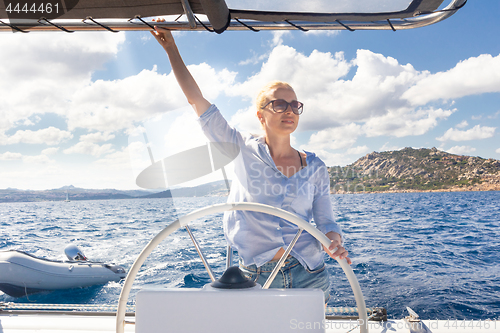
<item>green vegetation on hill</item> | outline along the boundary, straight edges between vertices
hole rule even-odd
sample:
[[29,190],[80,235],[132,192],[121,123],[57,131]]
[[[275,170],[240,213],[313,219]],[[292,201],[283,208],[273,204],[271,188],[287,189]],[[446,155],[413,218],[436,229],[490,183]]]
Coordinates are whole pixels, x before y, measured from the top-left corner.
[[486,182],[493,184],[500,184],[500,161],[492,159],[485,159],[478,157],[456,155],[440,151],[435,148],[429,149],[421,149],[405,148],[399,151],[377,152],[371,153],[361,158],[354,163],[344,167],[337,166],[329,168],[331,187],[333,193],[357,192],[412,191],[420,191],[468,188]]

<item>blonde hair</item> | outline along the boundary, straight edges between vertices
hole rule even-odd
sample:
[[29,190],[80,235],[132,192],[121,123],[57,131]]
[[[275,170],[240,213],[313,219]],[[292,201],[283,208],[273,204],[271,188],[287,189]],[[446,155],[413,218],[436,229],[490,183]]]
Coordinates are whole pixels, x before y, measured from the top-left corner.
[[265,103],[266,104],[269,93],[281,88],[288,89],[289,89],[295,92],[291,85],[286,82],[280,81],[271,81],[261,88],[261,89],[257,95],[255,102],[255,104],[257,108],[257,110],[259,110],[264,107]]

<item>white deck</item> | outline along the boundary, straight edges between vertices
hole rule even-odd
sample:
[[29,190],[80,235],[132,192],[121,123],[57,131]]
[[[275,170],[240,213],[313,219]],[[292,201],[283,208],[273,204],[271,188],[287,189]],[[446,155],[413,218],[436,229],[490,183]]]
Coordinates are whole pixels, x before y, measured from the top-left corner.
[[[487,333],[500,332],[500,322],[496,321],[453,320],[424,320],[422,321],[425,326],[420,325],[414,326],[415,332],[420,332],[424,333],[426,327],[433,333],[449,333],[453,332],[468,333]],[[410,326],[405,320],[389,320],[385,322],[368,321],[368,331],[371,333],[397,333],[401,332],[410,333]],[[346,332],[353,328],[358,324],[354,321],[343,321],[327,321],[325,324],[325,332],[329,333],[338,332]],[[351,332],[359,332],[359,329],[356,329]]]
[[[58,314],[14,314],[0,313],[0,333],[62,333],[74,333],[91,332],[102,333],[115,332],[116,320],[115,315],[80,315]],[[127,325],[124,332],[135,332],[134,325]],[[133,316],[129,320],[134,321]]]
[[[0,333],[74,333],[91,332],[108,333],[115,332],[115,315],[82,315],[60,314],[12,314],[0,312]],[[473,321],[451,320],[423,320],[424,324],[429,328],[432,333],[449,333],[453,332],[468,333],[500,333],[500,321]],[[369,333],[409,333],[410,331],[407,323],[402,320],[390,320],[386,322],[369,322]],[[346,333],[357,325],[356,321],[342,320],[335,320],[315,324],[324,327],[326,333]],[[303,323],[290,321],[290,332],[306,332],[311,331],[311,327],[314,323]],[[134,325],[126,325],[125,332],[135,332]],[[134,317],[127,317],[127,321],[134,321]],[[359,329],[355,328],[352,332],[359,332]],[[233,329],[232,333],[240,333]],[[193,314],[193,320],[197,319]]]

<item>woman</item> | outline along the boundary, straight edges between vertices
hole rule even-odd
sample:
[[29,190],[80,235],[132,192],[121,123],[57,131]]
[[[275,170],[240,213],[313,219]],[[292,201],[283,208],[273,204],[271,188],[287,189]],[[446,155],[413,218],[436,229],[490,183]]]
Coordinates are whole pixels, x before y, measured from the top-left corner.
[[[188,101],[199,117],[199,121],[207,137],[214,142],[231,142],[240,145],[240,153],[235,162],[235,178],[232,183],[228,202],[255,202],[267,204],[287,210],[310,222],[313,218],[316,225],[331,241],[329,248],[324,250],[333,258],[345,259],[351,263],[346,250],[342,245],[341,228],[334,222],[329,193],[330,184],[329,177],[325,164],[313,153],[296,151],[290,144],[290,135],[297,127],[303,104],[299,102],[292,87],[285,82],[272,82],[262,89],[257,98],[257,117],[261,124],[265,134],[261,137],[241,133],[229,126],[216,107],[206,100],[183,62],[170,31],[155,27],[153,35],[166,51],[176,78]],[[224,215],[224,229],[227,241],[233,249],[237,250],[240,257],[240,267],[245,274],[262,285],[297,232],[298,228],[282,219],[258,212],[232,211]],[[306,288],[320,288],[325,292],[325,303],[329,297],[329,277],[325,267],[320,243],[307,233],[303,232],[281,270],[270,287],[283,288],[299,287]]]

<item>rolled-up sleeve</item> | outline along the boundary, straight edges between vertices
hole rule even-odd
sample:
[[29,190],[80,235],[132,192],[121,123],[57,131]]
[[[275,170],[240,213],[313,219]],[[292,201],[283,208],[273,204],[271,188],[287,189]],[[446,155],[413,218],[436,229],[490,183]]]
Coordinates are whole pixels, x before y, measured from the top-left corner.
[[213,104],[197,119],[204,133],[209,140],[213,142],[229,142],[234,143],[240,146],[244,145],[243,139],[240,132],[230,126],[229,125],[216,106]]

